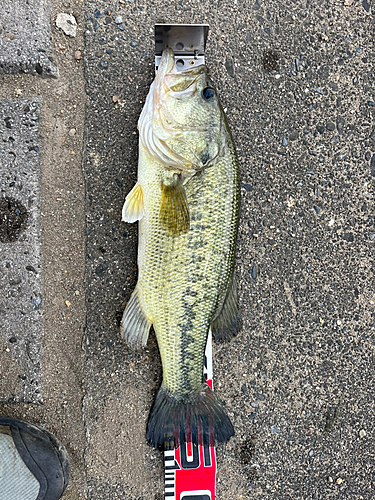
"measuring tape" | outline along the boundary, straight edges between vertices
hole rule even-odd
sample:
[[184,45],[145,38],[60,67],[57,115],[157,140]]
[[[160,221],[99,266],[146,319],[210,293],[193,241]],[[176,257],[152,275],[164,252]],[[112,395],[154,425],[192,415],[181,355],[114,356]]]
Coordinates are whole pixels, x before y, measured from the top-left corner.
[[[214,446],[209,445],[214,443],[213,429],[208,420],[200,422],[200,428],[191,433],[191,442],[185,443],[175,449],[164,451],[165,471],[165,500],[215,500],[216,464],[216,455]],[[209,25],[201,25],[155,24],[155,70],[157,71],[163,51],[166,47],[170,47],[174,52],[176,60],[176,67],[179,72],[193,66],[198,66],[205,63],[205,50],[208,33]],[[203,375],[208,385],[213,389],[212,372],[212,335],[210,330],[208,337],[205,354],[204,370]],[[184,442],[183,436],[181,436],[180,443]],[[204,425],[206,432],[201,432]]]
[[[164,451],[165,473],[165,500],[215,500],[216,466],[216,458],[215,447],[209,444],[214,442],[212,427],[208,433],[202,433],[202,429],[198,429],[198,433],[192,433],[192,442],[186,443],[175,449]],[[212,370],[212,335],[210,330],[206,347],[204,369],[204,377],[208,385],[213,389]],[[203,435],[209,435],[207,442],[203,442]],[[201,425],[209,426],[208,421],[203,421]]]

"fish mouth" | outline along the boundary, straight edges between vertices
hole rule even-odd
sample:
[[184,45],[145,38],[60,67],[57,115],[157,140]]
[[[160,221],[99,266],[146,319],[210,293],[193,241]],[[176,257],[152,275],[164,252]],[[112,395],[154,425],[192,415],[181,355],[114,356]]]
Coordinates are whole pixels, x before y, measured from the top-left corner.
[[172,49],[168,48],[163,51],[155,81],[155,101],[159,104],[164,94],[169,92],[178,97],[179,94],[188,94],[187,90],[195,87],[199,79],[203,78],[208,82],[207,73],[207,69],[205,65],[200,65],[180,71],[177,68],[175,59],[175,55]]
[[163,76],[168,73],[172,72],[173,68],[174,69],[176,73],[177,71],[175,64],[175,56],[173,50],[169,48],[167,48],[163,50],[162,56],[160,61],[156,79],[161,72],[163,74]]

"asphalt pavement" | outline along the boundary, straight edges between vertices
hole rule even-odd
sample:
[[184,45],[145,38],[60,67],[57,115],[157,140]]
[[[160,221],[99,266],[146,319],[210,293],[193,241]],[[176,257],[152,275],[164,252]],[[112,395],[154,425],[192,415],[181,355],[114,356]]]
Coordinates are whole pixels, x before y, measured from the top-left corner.
[[[159,22],[177,23],[208,23],[210,28],[205,58],[228,119],[237,146],[241,180],[241,216],[237,248],[236,267],[242,327],[232,342],[213,346],[214,386],[235,427],[235,438],[218,447],[217,499],[372,499],[374,495],[374,398],[375,300],[374,267],[375,91],[374,6],[365,0],[284,2],[272,0],[147,2],[143,0],[52,2],[52,50],[59,77],[47,79],[40,75],[4,75],[0,87],[0,99],[16,99],[42,96],[40,133],[44,136],[40,146],[41,218],[43,345],[41,380],[44,404],[18,403],[15,398],[0,410],[46,424],[64,443],[73,457],[73,477],[65,498],[105,500],[159,500],[163,498],[163,455],[146,444],[145,431],[148,414],[161,380],[161,365],[153,333],[145,350],[131,351],[119,337],[120,318],[136,282],[137,226],[121,222],[122,203],[137,179],[137,121],[154,75],[154,23]],[[7,357],[14,349],[8,331],[2,337],[1,368],[22,375],[16,357],[13,366]],[[74,14],[78,24],[77,37],[67,36],[54,24],[58,13]],[[10,392],[11,376],[8,385],[2,381],[0,399]],[[16,197],[2,182],[1,195]],[[14,248],[15,243],[0,243],[0,249]],[[8,262],[1,253],[2,271]]]

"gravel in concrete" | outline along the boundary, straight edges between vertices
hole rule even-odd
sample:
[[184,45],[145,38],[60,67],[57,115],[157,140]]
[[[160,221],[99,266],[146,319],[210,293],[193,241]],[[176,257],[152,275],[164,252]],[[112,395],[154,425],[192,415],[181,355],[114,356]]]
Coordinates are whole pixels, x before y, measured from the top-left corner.
[[[155,22],[209,23],[210,29],[206,58],[238,146],[242,185],[242,211],[238,242],[237,270],[243,328],[231,343],[214,346],[214,385],[234,424],[237,436],[218,450],[217,499],[281,498],[308,499],[370,499],[373,495],[373,424],[375,415],[373,402],[375,310],[374,265],[374,176],[371,160],[375,152],[374,55],[371,42],[374,32],[374,8],[357,1],[346,8],[342,2],[219,1],[182,1],[166,4],[145,1],[112,3],[90,0],[86,2],[86,71],[88,99],[86,160],[87,204],[87,332],[84,411],[89,443],[87,454],[90,499],[162,499],[162,456],[145,445],[145,424],[161,376],[154,336],[145,351],[133,353],[118,338],[119,319],[136,281],[137,228],[120,222],[122,202],[137,178],[137,120],[153,77],[153,30]],[[112,22],[121,15],[123,24]]]
[[[138,139],[135,126],[153,76],[153,27],[155,22],[207,22],[211,25],[206,57],[238,146],[242,186],[242,214],[236,259],[243,329],[229,344],[214,345],[215,388],[235,424],[236,436],[226,445],[218,447],[217,499],[369,499],[373,497],[374,406],[373,401],[375,317],[374,261],[375,91],[373,39],[375,9],[367,2],[283,2],[271,0],[167,3],[139,1],[110,2],[87,0],[85,17],[80,3],[53,1],[53,19],[61,12],[71,12],[78,21],[77,38],[67,37],[53,25],[60,80],[46,80],[25,76],[1,75],[0,98],[43,95],[41,131],[44,139],[41,162],[42,175],[44,280],[42,296],[47,334],[43,343],[44,405],[2,404],[0,412],[45,424],[65,443],[72,459],[72,481],[66,496],[73,500],[85,497],[86,475],[89,499],[163,499],[163,463],[161,453],[146,446],[145,429],[148,413],[160,382],[161,368],[153,334],[145,351],[131,352],[118,337],[119,319],[136,281],[137,228],[120,222],[122,202],[136,180]],[[18,367],[12,356],[17,343],[4,336],[1,368],[8,376],[2,378],[0,395],[22,393]],[[83,205],[84,188],[80,167],[84,107],[82,61],[86,68],[88,104],[86,123],[86,210]],[[17,239],[11,245],[19,245],[28,233],[23,223],[2,233]],[[82,287],[85,214],[87,243],[86,286]],[[83,375],[81,341],[85,324],[84,292],[86,292],[87,320],[84,341],[86,361]],[[23,209],[13,201],[5,206],[10,217],[20,217]],[[7,114],[1,126],[7,134],[12,123]],[[82,44],[82,31],[86,29],[86,49]],[[16,190],[6,196],[17,201]],[[85,427],[81,419],[82,393]],[[0,147],[9,152],[7,139]]]
[[40,212],[40,153],[39,120],[41,103],[39,99],[0,100],[0,284],[1,296],[0,303],[1,339],[0,362],[1,371],[0,382],[0,402],[42,402],[41,377],[41,354],[43,330],[42,315],[42,283]]
[[[51,20],[55,20],[59,12],[72,12],[77,21],[77,32],[74,38],[68,37],[52,22],[51,27],[53,38],[54,56],[59,69],[59,78],[38,78],[29,74],[0,74],[0,99],[22,99],[26,97],[43,96],[38,127],[40,138],[38,155],[41,174],[40,196],[42,271],[43,348],[41,353],[43,396],[43,404],[17,403],[0,403],[0,414],[19,418],[42,425],[55,434],[67,449],[71,464],[71,479],[63,500],[85,499],[86,489],[86,468],[82,458],[86,448],[85,431],[82,418],[82,398],[83,358],[82,341],[85,325],[85,293],[84,286],[85,242],[84,181],[82,173],[82,161],[85,103],[85,85],[82,60],[76,57],[76,53],[83,51],[83,4],[74,0],[53,0]],[[0,395],[14,393],[12,386],[20,373],[14,360],[6,369],[6,377],[3,376],[3,364],[1,358]],[[1,337],[8,339],[0,318]],[[0,148],[7,146],[0,137]]]
[[22,2],[10,0],[2,0],[0,20],[0,73],[29,73],[45,77],[52,76],[57,76],[57,69],[52,54],[52,41],[50,21],[50,14],[51,6],[49,0],[34,0],[30,2]]

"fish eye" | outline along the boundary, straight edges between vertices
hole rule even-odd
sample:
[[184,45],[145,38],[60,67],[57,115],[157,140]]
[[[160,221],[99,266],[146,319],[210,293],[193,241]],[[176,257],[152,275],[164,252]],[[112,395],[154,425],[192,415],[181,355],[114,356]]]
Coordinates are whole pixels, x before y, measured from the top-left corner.
[[216,95],[216,93],[214,89],[210,87],[207,87],[202,90],[202,97],[207,101],[209,101],[213,99]]

